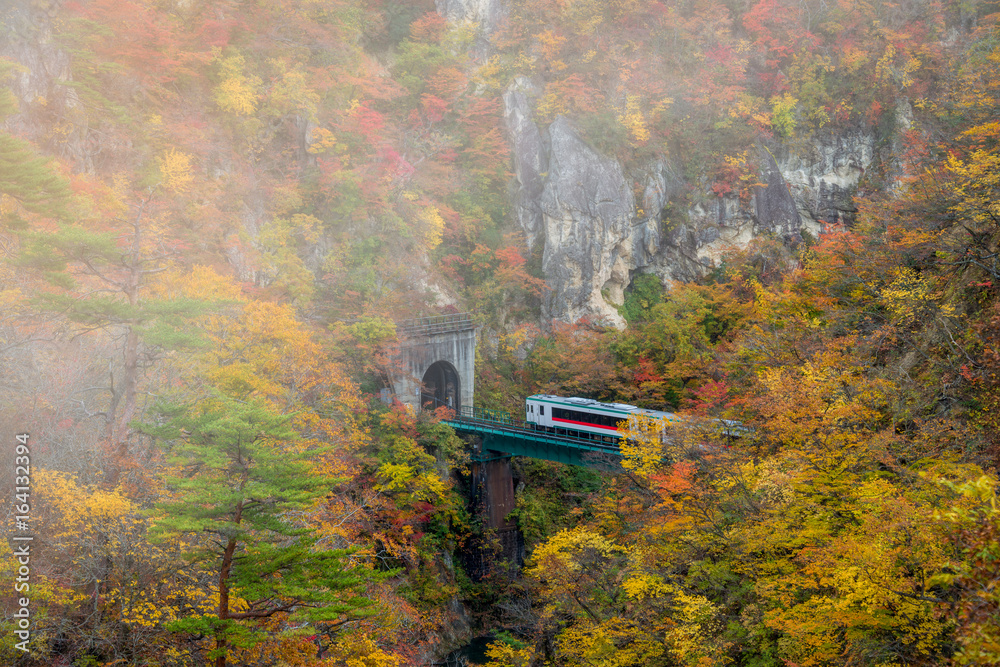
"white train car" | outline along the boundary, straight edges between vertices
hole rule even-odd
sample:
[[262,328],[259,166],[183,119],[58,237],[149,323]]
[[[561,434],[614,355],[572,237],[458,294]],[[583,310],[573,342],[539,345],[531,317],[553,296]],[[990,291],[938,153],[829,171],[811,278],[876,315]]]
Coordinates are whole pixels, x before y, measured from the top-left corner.
[[617,432],[618,424],[635,415],[642,415],[656,419],[665,419],[668,423],[679,420],[678,416],[672,413],[643,409],[629,404],[613,403],[604,403],[591,399],[572,397],[562,397],[551,395],[534,395],[527,398],[525,408],[527,421],[537,429],[552,433],[597,439],[607,442],[615,442],[619,437]]

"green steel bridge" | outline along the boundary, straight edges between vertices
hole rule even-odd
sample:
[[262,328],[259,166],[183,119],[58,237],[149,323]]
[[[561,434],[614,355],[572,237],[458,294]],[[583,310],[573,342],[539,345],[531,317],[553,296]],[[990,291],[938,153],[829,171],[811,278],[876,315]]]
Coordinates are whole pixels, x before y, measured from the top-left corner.
[[533,424],[502,411],[463,407],[452,418],[442,421],[459,433],[481,436],[484,445],[475,460],[483,461],[514,456],[524,456],[582,466],[606,468],[618,466],[621,455],[618,445],[608,437],[592,436],[562,429],[551,432],[535,429]]

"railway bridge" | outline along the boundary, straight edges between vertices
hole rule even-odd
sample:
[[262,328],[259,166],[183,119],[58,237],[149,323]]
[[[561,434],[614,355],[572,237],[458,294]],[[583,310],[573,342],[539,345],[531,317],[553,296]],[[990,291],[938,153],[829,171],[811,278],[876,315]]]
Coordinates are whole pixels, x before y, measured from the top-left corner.
[[531,423],[501,411],[462,407],[453,417],[443,421],[459,433],[478,436],[482,444],[473,453],[473,459],[482,461],[513,456],[524,456],[567,464],[603,468],[616,468],[621,455],[618,445],[560,429],[553,433],[535,430]]
[[454,410],[454,416],[444,421],[462,435],[474,436],[469,494],[473,513],[482,516],[485,529],[494,537],[467,549],[464,557],[466,570],[474,579],[478,579],[505,563],[512,574],[523,563],[523,540],[515,523],[507,517],[515,508],[515,500],[511,456],[526,456],[576,465],[615,467],[620,457],[617,446],[574,436],[566,432],[547,433],[533,430],[527,422],[507,413],[473,408],[476,328],[468,312],[400,321],[397,325],[400,342],[398,361],[399,375],[392,379],[393,392],[398,400],[417,411],[445,406]]
[[450,419],[442,420],[460,434],[473,436],[471,464],[472,494],[472,512],[482,517],[484,526],[495,535],[493,541],[486,540],[466,550],[463,560],[466,571],[474,580],[480,580],[498,567],[505,568],[511,576],[519,570],[524,560],[523,538],[515,523],[507,517],[516,507],[513,472],[511,462],[512,456],[524,456],[570,464],[612,469],[619,466],[620,452],[616,445],[563,433],[550,433],[534,430],[528,422],[503,412],[463,406]]

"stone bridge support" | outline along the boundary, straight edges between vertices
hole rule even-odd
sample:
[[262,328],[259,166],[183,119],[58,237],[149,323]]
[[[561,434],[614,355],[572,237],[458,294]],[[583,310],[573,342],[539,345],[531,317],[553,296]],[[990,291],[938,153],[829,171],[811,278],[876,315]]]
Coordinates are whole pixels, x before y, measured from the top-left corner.
[[473,455],[470,467],[470,513],[481,520],[484,531],[482,536],[472,540],[466,545],[462,557],[465,570],[472,580],[477,582],[492,576],[516,577],[524,563],[524,539],[515,522],[509,515],[516,508],[515,489],[511,457],[503,453],[483,449],[481,438],[473,436]]
[[[468,313],[401,321],[396,326],[400,338],[399,373],[392,381],[394,394],[398,400],[416,411],[448,407],[458,412],[464,407],[472,408],[474,403],[474,376],[476,328]],[[465,546],[462,556],[466,570],[473,580],[479,581],[501,570],[507,576],[515,576],[524,561],[524,543],[515,522],[507,516],[515,509],[513,476],[509,454],[483,449],[482,437],[474,437],[473,452],[468,491],[471,512],[482,520],[484,534]]]

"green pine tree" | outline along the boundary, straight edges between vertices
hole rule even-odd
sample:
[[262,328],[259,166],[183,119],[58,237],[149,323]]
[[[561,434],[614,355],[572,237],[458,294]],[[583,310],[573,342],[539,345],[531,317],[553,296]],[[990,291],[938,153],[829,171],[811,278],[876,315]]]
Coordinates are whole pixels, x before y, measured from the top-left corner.
[[297,452],[290,446],[295,436],[285,416],[276,415],[258,401],[239,401],[219,394],[186,409],[170,408],[163,413],[171,417],[165,426],[147,429],[152,434],[173,443],[167,457],[177,474],[167,477],[168,496],[154,506],[152,535],[162,541],[178,541],[188,561],[210,584],[219,601],[216,614],[186,617],[167,626],[174,631],[215,638],[212,652],[216,667],[224,667],[231,647],[251,647],[267,637],[253,622],[283,614],[289,622],[314,624],[316,631],[366,615],[371,602],[361,594],[366,572],[349,564],[350,550],[323,548],[297,518],[325,492],[331,481],[312,472],[306,460],[316,452]]

